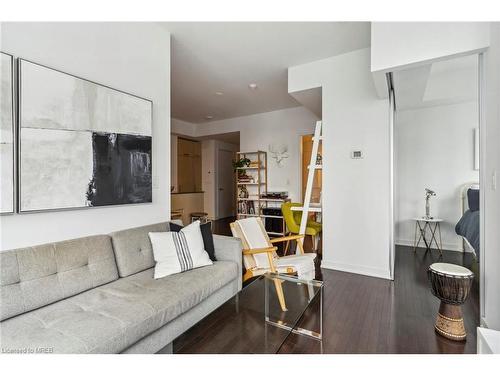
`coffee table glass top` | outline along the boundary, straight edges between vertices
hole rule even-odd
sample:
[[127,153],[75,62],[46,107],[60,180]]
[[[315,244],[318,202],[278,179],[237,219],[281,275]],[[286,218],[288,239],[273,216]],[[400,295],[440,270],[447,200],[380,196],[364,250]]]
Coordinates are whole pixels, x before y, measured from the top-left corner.
[[[258,278],[200,322],[193,329],[197,340],[195,345],[190,345],[189,353],[241,353],[277,353],[284,342],[290,334],[300,334],[315,339],[321,340],[322,321],[322,293],[323,283],[315,280],[311,281],[300,280],[296,277],[286,275],[266,274]],[[318,310],[313,312],[319,316],[317,327],[313,331],[300,328],[298,324],[302,316],[309,306]],[[282,310],[278,297],[277,286],[282,288],[286,311]],[[181,348],[177,350],[174,342],[174,350],[179,353],[188,353]]]

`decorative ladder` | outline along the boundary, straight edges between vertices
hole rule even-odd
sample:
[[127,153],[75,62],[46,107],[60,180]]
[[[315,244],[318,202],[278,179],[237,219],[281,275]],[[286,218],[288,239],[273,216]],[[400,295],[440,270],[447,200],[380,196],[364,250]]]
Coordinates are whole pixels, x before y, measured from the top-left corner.
[[303,206],[299,207],[293,207],[294,210],[301,211],[303,212],[300,225],[299,234],[305,234],[309,212],[322,212],[321,204],[317,204],[311,203],[312,190],[314,181],[315,171],[318,169],[322,169],[322,164],[317,164],[317,159],[320,143],[323,139],[322,132],[322,121],[317,121],[315,128],[311,157],[308,168],[308,176]]

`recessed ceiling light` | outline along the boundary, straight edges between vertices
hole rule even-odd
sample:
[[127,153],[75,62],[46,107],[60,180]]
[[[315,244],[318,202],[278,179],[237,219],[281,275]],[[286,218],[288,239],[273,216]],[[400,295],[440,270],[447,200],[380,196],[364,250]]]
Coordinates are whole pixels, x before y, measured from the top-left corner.
[[253,90],[257,89],[257,87],[258,87],[256,83],[250,83],[248,86],[249,88]]
[[212,115],[209,115],[205,116],[206,121],[207,120],[209,120],[213,119],[213,116]]
[[215,93],[217,96],[221,96],[224,95],[223,92],[217,91],[219,92],[215,92]]

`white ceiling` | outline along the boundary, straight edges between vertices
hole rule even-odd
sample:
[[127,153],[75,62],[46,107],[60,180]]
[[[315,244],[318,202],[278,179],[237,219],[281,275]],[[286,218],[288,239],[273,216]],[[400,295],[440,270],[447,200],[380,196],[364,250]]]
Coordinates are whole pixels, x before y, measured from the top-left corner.
[[[222,22],[205,23],[201,22],[168,22],[160,24],[171,33],[172,44],[171,88],[172,96],[172,117],[194,123],[208,122],[205,116],[214,116],[211,121],[248,115],[298,106],[300,104],[287,93],[287,68],[296,65],[368,47],[370,43],[370,22],[271,22],[230,23]],[[248,83],[257,83],[258,89],[253,91],[248,88]],[[221,96],[215,92],[223,92]]]
[[404,110],[459,103],[468,101],[477,100],[478,94],[478,55],[467,56],[455,58],[396,72],[393,75],[396,104],[397,111]]

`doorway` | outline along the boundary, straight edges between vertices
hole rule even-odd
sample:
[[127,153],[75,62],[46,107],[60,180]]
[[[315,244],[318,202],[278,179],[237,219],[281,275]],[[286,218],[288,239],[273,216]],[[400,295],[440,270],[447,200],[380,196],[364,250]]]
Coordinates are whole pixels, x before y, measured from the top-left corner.
[[214,221],[220,219],[235,217],[235,180],[232,162],[239,148],[240,138],[239,132],[226,133],[209,135],[201,137],[190,137],[183,135],[171,134],[171,179],[172,183],[171,190],[171,199],[172,205],[171,216],[180,219],[186,224],[191,222],[190,213],[204,212],[210,220]]
[[[482,163],[481,145],[484,144],[481,133],[481,100],[480,89],[481,55],[467,55],[453,58],[395,72],[388,74],[389,95],[391,110],[390,125],[391,153],[392,223],[390,258],[391,276],[398,275],[398,254],[412,252],[415,259],[435,262],[446,261],[463,265],[472,270],[481,281],[483,276],[479,265],[483,234],[484,202],[480,191],[482,179],[480,174]],[[469,215],[475,216],[474,229],[471,222],[466,230],[461,230]],[[478,241],[468,238],[473,229]]]
[[[309,170],[308,168],[310,161],[312,152],[313,142],[313,134],[301,135],[301,194],[302,202],[304,202],[305,193],[306,189]],[[315,203],[319,203],[321,201],[322,179],[322,170],[318,168],[315,173],[312,190],[311,202]],[[322,141],[319,145],[318,153],[318,157],[321,158],[322,156]]]

